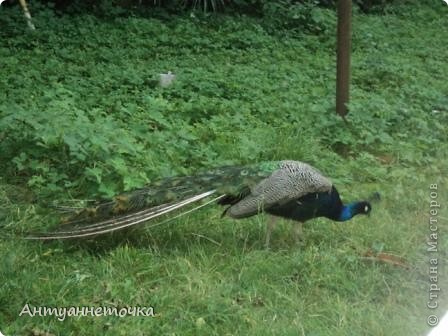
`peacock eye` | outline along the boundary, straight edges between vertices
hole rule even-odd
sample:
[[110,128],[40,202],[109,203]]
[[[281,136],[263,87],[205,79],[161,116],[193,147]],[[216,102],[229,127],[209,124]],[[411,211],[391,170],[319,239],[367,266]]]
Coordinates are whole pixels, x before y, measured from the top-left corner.
[[368,212],[369,208],[367,205],[366,205],[364,209],[365,212]]

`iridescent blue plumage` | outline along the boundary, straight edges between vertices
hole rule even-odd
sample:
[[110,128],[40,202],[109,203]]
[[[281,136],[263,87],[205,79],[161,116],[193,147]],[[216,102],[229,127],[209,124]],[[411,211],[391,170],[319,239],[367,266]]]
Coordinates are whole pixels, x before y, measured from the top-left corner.
[[346,221],[351,219],[354,215],[354,208],[356,204],[357,203],[350,203],[352,204],[344,205],[342,208],[340,212],[340,214],[337,220],[338,221]]
[[303,222],[316,217],[325,217],[335,221],[345,221],[349,220],[358,214],[368,214],[372,208],[368,202],[356,202],[345,205],[343,204],[335,187],[332,187],[331,192],[310,193],[296,200],[292,200],[286,203],[266,210],[266,212],[276,216],[282,217],[296,221]]

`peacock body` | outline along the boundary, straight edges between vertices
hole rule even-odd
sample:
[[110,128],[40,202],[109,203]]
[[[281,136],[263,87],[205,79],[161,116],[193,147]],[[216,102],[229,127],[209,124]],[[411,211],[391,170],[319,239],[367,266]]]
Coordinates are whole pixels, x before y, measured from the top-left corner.
[[[180,176],[161,179],[142,188],[117,196],[112,199],[78,211],[69,217],[59,229],[50,233],[34,235],[29,239],[57,239],[87,237],[114,231],[148,221],[164,215],[171,215],[176,211],[209,198],[205,205],[215,202],[226,207],[223,214],[237,219],[249,217],[262,212],[275,216],[302,222],[317,217],[325,217],[337,221],[346,221],[358,214],[368,214],[371,209],[370,203],[364,201],[351,203],[347,205],[343,204],[336,189],[328,178],[324,176],[315,168],[304,162],[287,160],[260,163],[255,165],[222,167],[192,176]],[[184,210],[181,214],[187,213],[205,206],[201,205],[189,210]]]

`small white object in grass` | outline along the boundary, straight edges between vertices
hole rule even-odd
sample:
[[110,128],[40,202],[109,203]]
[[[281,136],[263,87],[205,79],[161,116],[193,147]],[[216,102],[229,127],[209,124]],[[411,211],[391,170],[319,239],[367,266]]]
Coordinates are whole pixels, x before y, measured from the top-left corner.
[[[7,0],[0,0],[0,5],[5,1]],[[1,336],[1,331],[0,334]]]
[[160,74],[160,76],[159,85],[162,87],[167,87],[172,84],[173,81],[175,80],[176,76],[169,71],[165,74]]
[[448,310],[440,321],[439,320],[437,326],[434,327],[428,335],[429,336],[444,336],[448,335]]

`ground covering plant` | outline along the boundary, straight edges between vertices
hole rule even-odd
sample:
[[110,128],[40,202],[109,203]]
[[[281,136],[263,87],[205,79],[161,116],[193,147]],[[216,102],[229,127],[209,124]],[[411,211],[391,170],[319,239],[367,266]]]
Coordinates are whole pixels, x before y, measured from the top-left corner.
[[[239,12],[209,13],[188,10],[172,13],[161,7],[134,8],[114,7],[116,11],[58,13],[50,4],[30,3],[36,31],[28,31],[19,7],[0,7],[0,227],[3,235],[0,244],[0,330],[6,335],[93,335],[97,334],[116,335],[422,335],[427,329],[429,278],[428,226],[431,183],[439,185],[437,201],[446,202],[448,95],[446,49],[448,9],[435,2],[391,2],[371,14],[354,7],[353,26],[352,93],[346,122],[334,114],[336,13],[331,6],[308,5],[305,17],[281,11],[271,18]],[[320,219],[305,224],[304,246],[295,245],[285,222],[274,233],[270,251],[262,248],[266,217],[237,221],[220,218],[220,209],[212,208],[153,229],[142,228],[96,240],[43,243],[21,240],[26,231],[46,229],[54,225],[56,216],[48,205],[79,199],[105,198],[146,184],[158,177],[191,173],[219,165],[251,163],[284,158],[310,162],[332,179],[345,199],[363,198],[378,190],[383,200],[375,205],[372,216],[342,224]],[[156,317],[68,317],[62,322],[53,316],[41,317],[18,316],[26,302],[35,306],[154,306]],[[438,278],[446,280],[447,239],[438,239]],[[385,252],[402,257],[404,262],[396,266],[365,256]],[[177,75],[173,86],[159,88],[157,75],[169,71]],[[442,207],[438,216],[440,237],[446,232],[446,212]],[[440,293],[440,312],[447,308],[445,293]]]

